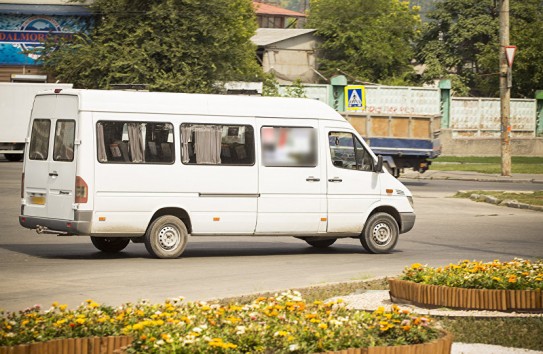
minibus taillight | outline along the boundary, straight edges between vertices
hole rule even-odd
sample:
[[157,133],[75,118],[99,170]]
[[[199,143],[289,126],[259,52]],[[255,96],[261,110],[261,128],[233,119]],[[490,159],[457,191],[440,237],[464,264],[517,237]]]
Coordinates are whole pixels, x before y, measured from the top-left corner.
[[76,176],[75,191],[75,203],[87,203],[88,197],[88,187],[86,183],[81,176]]

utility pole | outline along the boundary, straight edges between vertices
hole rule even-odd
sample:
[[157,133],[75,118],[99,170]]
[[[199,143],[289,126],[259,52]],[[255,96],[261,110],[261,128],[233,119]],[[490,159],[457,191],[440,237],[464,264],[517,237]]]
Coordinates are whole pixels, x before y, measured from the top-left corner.
[[509,45],[509,0],[500,0],[499,16],[500,24],[499,36],[500,40],[500,102],[501,128],[501,168],[502,176],[511,176],[511,137],[510,114],[510,89],[512,85],[512,69],[506,55],[506,49]]

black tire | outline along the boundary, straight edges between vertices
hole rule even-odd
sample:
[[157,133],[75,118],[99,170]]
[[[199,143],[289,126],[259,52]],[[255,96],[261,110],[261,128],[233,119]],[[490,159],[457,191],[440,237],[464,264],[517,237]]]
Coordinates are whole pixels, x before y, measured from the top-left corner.
[[360,238],[361,243],[366,250],[371,253],[390,253],[394,248],[397,243],[399,235],[399,229],[397,221],[390,214],[379,212],[374,214],[367,220]]
[[188,239],[188,233],[185,224],[177,217],[169,215],[165,215],[158,218],[152,222],[144,237],[145,248],[153,257],[165,259],[178,257],[182,254],[186,247]]
[[116,253],[122,251],[128,245],[130,241],[128,238],[116,237],[95,237],[91,236],[91,240],[94,246],[99,250],[103,252],[110,253]]
[[392,175],[396,178],[399,178],[400,175],[399,170],[398,168],[392,168],[387,161],[383,164],[383,168],[385,169]]
[[305,238],[304,240],[310,245],[316,248],[326,248],[334,244],[337,239],[336,238],[332,238],[322,239],[318,237],[313,237],[309,238]]
[[7,160],[11,162],[19,162],[23,160],[23,154],[16,154],[6,153],[4,155]]

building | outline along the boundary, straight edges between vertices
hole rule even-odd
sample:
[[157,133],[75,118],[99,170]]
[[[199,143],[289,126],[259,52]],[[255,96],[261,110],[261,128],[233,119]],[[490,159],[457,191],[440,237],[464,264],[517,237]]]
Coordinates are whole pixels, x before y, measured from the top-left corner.
[[37,55],[26,52],[38,48],[48,36],[70,36],[77,32],[89,30],[93,23],[93,18],[89,9],[81,3],[71,3],[66,0],[35,0],[31,1],[17,0],[5,0],[0,2],[0,82],[16,81],[21,82],[51,82],[55,79],[48,77],[41,70]]
[[253,1],[253,4],[257,18],[258,26],[260,28],[302,28],[305,22],[306,16],[305,14],[299,12],[293,11],[258,1]]
[[284,84],[289,84],[296,80],[300,80],[304,83],[314,83],[318,81],[319,74],[316,70],[316,50],[317,40],[314,35],[315,29],[284,29],[258,28],[255,36],[252,37],[252,41],[257,45],[257,57],[265,72],[274,74],[279,83]]

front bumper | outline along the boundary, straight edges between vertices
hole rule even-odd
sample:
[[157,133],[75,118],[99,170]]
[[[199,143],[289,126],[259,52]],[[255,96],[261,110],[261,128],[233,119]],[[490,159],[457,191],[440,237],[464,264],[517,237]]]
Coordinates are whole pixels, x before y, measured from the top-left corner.
[[90,235],[91,228],[92,212],[75,211],[74,220],[55,219],[22,215],[19,216],[19,221],[20,225],[26,228],[39,230],[38,233],[54,233],[66,235]]
[[401,224],[401,228],[400,233],[405,233],[411,230],[414,226],[416,217],[415,213],[410,212],[412,213],[400,213]]

